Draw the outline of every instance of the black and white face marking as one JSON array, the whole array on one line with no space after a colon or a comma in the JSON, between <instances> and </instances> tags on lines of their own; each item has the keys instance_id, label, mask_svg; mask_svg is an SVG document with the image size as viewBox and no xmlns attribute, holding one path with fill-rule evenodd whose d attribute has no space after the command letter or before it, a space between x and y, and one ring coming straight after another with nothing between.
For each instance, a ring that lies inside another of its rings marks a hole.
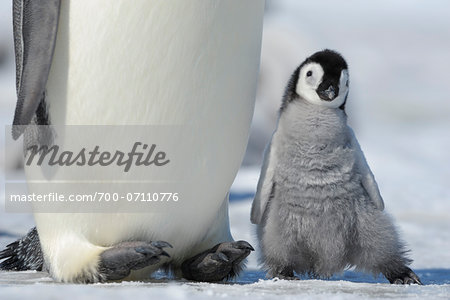
<instances>
[{"instance_id":1,"label":"black and white face marking","mask_svg":"<svg viewBox=\"0 0 450 300\"><path fill-rule=\"evenodd\" d=\"M305 100L313 104L334 108L340 107L346 100L349 89L349 76L346 62L337 52L327 50L316 53L305 61L300 68L299 75L296 87L296 93Z\"/></svg>"}]
</instances>

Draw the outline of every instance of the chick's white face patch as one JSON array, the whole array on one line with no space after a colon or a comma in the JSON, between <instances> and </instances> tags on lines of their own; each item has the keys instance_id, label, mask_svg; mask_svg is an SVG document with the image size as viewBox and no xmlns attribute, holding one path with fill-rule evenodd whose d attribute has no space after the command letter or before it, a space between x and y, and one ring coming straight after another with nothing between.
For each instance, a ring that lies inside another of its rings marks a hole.
<instances>
[{"instance_id":1,"label":"chick's white face patch","mask_svg":"<svg viewBox=\"0 0 450 300\"><path fill-rule=\"evenodd\" d=\"M301 68L299 73L299 77L297 82L296 91L299 96L311 103L320 105L322 101L318 95L317 96L316 90L322 81L324 73L323 69L320 64L316 63L308 63Z\"/></svg>"},{"instance_id":2,"label":"chick's white face patch","mask_svg":"<svg viewBox=\"0 0 450 300\"><path fill-rule=\"evenodd\" d=\"M334 108L341 106L344 102L347 96L349 88L348 84L349 80L348 70L342 70L340 77L339 88L339 93L337 97L331 101L325 101L321 99L317 93L317 89L322 82L324 73L324 71L321 65L317 63L308 63L301 68L299 73L299 77L297 82L296 91L299 96L305 100L313 104L318 105Z\"/></svg>"}]
</instances>

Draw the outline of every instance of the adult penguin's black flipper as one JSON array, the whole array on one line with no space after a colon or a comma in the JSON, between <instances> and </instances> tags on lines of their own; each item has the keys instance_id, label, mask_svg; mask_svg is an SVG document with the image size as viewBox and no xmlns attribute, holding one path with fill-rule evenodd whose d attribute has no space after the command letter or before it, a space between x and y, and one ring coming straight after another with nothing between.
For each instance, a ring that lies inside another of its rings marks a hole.
<instances>
[{"instance_id":1,"label":"adult penguin's black flipper","mask_svg":"<svg viewBox=\"0 0 450 300\"><path fill-rule=\"evenodd\" d=\"M31 0L13 0L13 15L14 37L16 64L16 86L18 98L14 117L12 134L14 139L18 139L24 130L24 126L30 123L43 99L53 57L56 41L61 0L43 0L39 1Z\"/></svg>"}]
</instances>

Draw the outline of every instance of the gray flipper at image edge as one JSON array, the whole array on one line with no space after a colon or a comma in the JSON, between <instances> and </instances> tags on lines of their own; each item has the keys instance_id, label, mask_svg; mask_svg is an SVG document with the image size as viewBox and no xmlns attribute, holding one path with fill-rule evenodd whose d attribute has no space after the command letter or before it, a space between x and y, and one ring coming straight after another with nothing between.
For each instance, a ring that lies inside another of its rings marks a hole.
<instances>
[{"instance_id":1,"label":"gray flipper at image edge","mask_svg":"<svg viewBox=\"0 0 450 300\"><path fill-rule=\"evenodd\" d=\"M17 102L13 124L12 134L14 139L18 139L24 130L24 127L18 125L28 125L35 115L40 103L44 100L45 94L45 88L47 83L55 47L57 34L61 0L47 0L43 1L21 0L13 0L13 14L14 42L16 62L16 76Z\"/></svg>"}]
</instances>

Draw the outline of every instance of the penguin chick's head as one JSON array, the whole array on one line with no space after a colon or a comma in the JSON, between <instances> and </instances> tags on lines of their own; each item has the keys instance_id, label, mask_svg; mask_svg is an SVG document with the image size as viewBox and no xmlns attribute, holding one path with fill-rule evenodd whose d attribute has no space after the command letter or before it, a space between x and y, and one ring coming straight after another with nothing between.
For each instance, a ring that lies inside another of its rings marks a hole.
<instances>
[{"instance_id":1,"label":"penguin chick's head","mask_svg":"<svg viewBox=\"0 0 450 300\"><path fill-rule=\"evenodd\" d=\"M347 64L343 57L337 52L330 50L323 50L314 54L306 59L299 67L294 74L297 79L295 84L289 84L288 89L295 89L295 94L299 96L303 99L313 104L333 108L343 108L349 91L349 77ZM294 99L287 99L291 101Z\"/></svg>"}]
</instances>

